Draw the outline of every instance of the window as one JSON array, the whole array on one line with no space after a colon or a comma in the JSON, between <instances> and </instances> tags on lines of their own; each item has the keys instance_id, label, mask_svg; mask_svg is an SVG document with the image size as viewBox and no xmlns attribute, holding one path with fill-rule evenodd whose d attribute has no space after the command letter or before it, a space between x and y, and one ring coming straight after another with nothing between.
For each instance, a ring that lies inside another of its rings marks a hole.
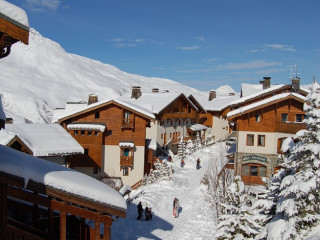
<instances>
[{"instance_id":1,"label":"window","mask_svg":"<svg viewBox=\"0 0 320 240\"><path fill-rule=\"evenodd\" d=\"M100 117L100 112L96 112L95 115L95 119L99 119Z\"/></svg>"},{"instance_id":2,"label":"window","mask_svg":"<svg viewBox=\"0 0 320 240\"><path fill-rule=\"evenodd\" d=\"M303 120L303 114L296 114L296 118L295 121L298 122L302 122Z\"/></svg>"},{"instance_id":3,"label":"window","mask_svg":"<svg viewBox=\"0 0 320 240\"><path fill-rule=\"evenodd\" d=\"M130 112L129 111L125 111L124 114L124 124L130 124Z\"/></svg>"},{"instance_id":4,"label":"window","mask_svg":"<svg viewBox=\"0 0 320 240\"><path fill-rule=\"evenodd\" d=\"M90 149L86 148L84 150L84 155L88 156L89 152L89 150Z\"/></svg>"},{"instance_id":5,"label":"window","mask_svg":"<svg viewBox=\"0 0 320 240\"><path fill-rule=\"evenodd\" d=\"M163 134L161 134L161 139L163 139Z\"/></svg>"},{"instance_id":6,"label":"window","mask_svg":"<svg viewBox=\"0 0 320 240\"><path fill-rule=\"evenodd\" d=\"M90 131L92 130L88 131L88 136L92 136L92 131Z\"/></svg>"},{"instance_id":7,"label":"window","mask_svg":"<svg viewBox=\"0 0 320 240\"><path fill-rule=\"evenodd\" d=\"M247 146L254 146L254 135L252 134L247 134Z\"/></svg>"},{"instance_id":8,"label":"window","mask_svg":"<svg viewBox=\"0 0 320 240\"><path fill-rule=\"evenodd\" d=\"M74 135L78 135L78 131L76 129L74 132Z\"/></svg>"},{"instance_id":9,"label":"window","mask_svg":"<svg viewBox=\"0 0 320 240\"><path fill-rule=\"evenodd\" d=\"M247 176L249 176L249 167L251 166L247 165L243 165L242 168L242 175Z\"/></svg>"},{"instance_id":10,"label":"window","mask_svg":"<svg viewBox=\"0 0 320 240\"><path fill-rule=\"evenodd\" d=\"M247 165L242 165L242 176L247 176L258 177L256 176L262 177L266 177L266 167L262 165L256 164L245 164Z\"/></svg>"},{"instance_id":11,"label":"window","mask_svg":"<svg viewBox=\"0 0 320 240\"><path fill-rule=\"evenodd\" d=\"M287 122L288 120L288 114L286 113L282 113L281 116L281 122Z\"/></svg>"},{"instance_id":12,"label":"window","mask_svg":"<svg viewBox=\"0 0 320 240\"><path fill-rule=\"evenodd\" d=\"M255 116L255 120L256 122L260 122L261 120L261 114L259 113L258 112Z\"/></svg>"},{"instance_id":13,"label":"window","mask_svg":"<svg viewBox=\"0 0 320 240\"><path fill-rule=\"evenodd\" d=\"M283 142L286 138L285 137L283 138L278 138L277 149L277 153L280 154L282 153L282 150L281 150Z\"/></svg>"},{"instance_id":14,"label":"window","mask_svg":"<svg viewBox=\"0 0 320 240\"><path fill-rule=\"evenodd\" d=\"M106 134L107 132L107 136L113 135L112 134L112 130L107 130Z\"/></svg>"},{"instance_id":15,"label":"window","mask_svg":"<svg viewBox=\"0 0 320 240\"><path fill-rule=\"evenodd\" d=\"M265 146L265 135L258 135L258 141L257 145L260 146Z\"/></svg>"},{"instance_id":16,"label":"window","mask_svg":"<svg viewBox=\"0 0 320 240\"><path fill-rule=\"evenodd\" d=\"M83 130L81 130L81 135L84 136L85 135L85 131Z\"/></svg>"},{"instance_id":17,"label":"window","mask_svg":"<svg viewBox=\"0 0 320 240\"><path fill-rule=\"evenodd\" d=\"M122 156L128 157L130 152L130 149L128 148L123 148L122 154L124 155Z\"/></svg>"},{"instance_id":18,"label":"window","mask_svg":"<svg viewBox=\"0 0 320 240\"><path fill-rule=\"evenodd\" d=\"M94 132L95 136L99 136L99 131L96 131Z\"/></svg>"},{"instance_id":19,"label":"window","mask_svg":"<svg viewBox=\"0 0 320 240\"><path fill-rule=\"evenodd\" d=\"M129 171L128 167L123 167L123 176L129 176Z\"/></svg>"}]
</instances>

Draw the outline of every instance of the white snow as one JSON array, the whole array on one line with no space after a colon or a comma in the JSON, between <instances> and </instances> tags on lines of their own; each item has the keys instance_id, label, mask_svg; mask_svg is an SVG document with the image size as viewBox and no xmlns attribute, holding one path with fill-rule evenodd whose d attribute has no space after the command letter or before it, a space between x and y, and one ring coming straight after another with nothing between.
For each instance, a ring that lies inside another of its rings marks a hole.
<instances>
[{"instance_id":1,"label":"white snow","mask_svg":"<svg viewBox=\"0 0 320 240\"><path fill-rule=\"evenodd\" d=\"M126 204L121 194L116 191L107 185L97 180L86 175L68 168L66 168L57 164L31 156L7 147L0 145L0 168L3 172L21 177L25 180L25 185L27 185L28 181L32 180L39 183L80 196L83 198L89 199L126 212Z\"/></svg>"},{"instance_id":2,"label":"white snow","mask_svg":"<svg viewBox=\"0 0 320 240\"><path fill-rule=\"evenodd\" d=\"M207 127L201 124L194 124L190 126L189 129L193 131L195 131L206 130L207 128Z\"/></svg>"},{"instance_id":3,"label":"white snow","mask_svg":"<svg viewBox=\"0 0 320 240\"><path fill-rule=\"evenodd\" d=\"M63 127L58 124L6 124L5 130L14 134L24 141L24 142L32 151L34 156L43 156L66 155L78 153L83 153L84 151L82 147ZM4 144L2 140L1 138L0 144Z\"/></svg>"},{"instance_id":4,"label":"white snow","mask_svg":"<svg viewBox=\"0 0 320 240\"><path fill-rule=\"evenodd\" d=\"M174 172L171 179L162 181L141 187L131 191L130 196L132 203L128 205L126 219L119 219L112 224L112 239L131 240L131 239L148 240L146 239L187 240L194 239L196 240L213 239L215 232L215 222L212 207L204 198L203 191L205 191L204 185L201 182L202 178L215 157L220 157L220 150L225 147L225 143L219 143L197 151L191 155L186 155L185 164L183 168L180 166L180 162L177 156L174 157L172 165ZM143 208L147 206L152 208L153 217L151 221L144 221L144 214L142 222L135 219L138 217L137 204L141 201ZM173 213L173 200L176 196L179 200L180 206L180 213L178 218L174 218ZM201 167L198 171L196 168L196 159L201 158Z\"/></svg>"},{"instance_id":5,"label":"white snow","mask_svg":"<svg viewBox=\"0 0 320 240\"><path fill-rule=\"evenodd\" d=\"M103 101L107 99L115 99L125 94L131 94L132 86L140 86L142 92L151 92L152 88L166 89L173 93L180 93L200 95L204 93L168 79L146 77L124 72L111 65L87 58L65 52L58 43L44 37L38 32L31 28L29 35L29 45L25 45L21 43L14 44L8 57L1 59L0 64L0 81L3 109L7 116L12 117L15 123L26 121L36 123L48 123L52 121L53 109L65 107L67 101L77 103L81 101L87 101L90 94L95 93L98 97L99 101ZM149 104L144 111L154 113Z\"/></svg>"},{"instance_id":6,"label":"white snow","mask_svg":"<svg viewBox=\"0 0 320 240\"><path fill-rule=\"evenodd\" d=\"M0 119L2 120L6 120L6 116L3 110L1 96L0 94Z\"/></svg>"},{"instance_id":7,"label":"white snow","mask_svg":"<svg viewBox=\"0 0 320 240\"><path fill-rule=\"evenodd\" d=\"M148 143L147 147L150 149L155 150L157 150L157 143L156 139L151 139Z\"/></svg>"},{"instance_id":8,"label":"white snow","mask_svg":"<svg viewBox=\"0 0 320 240\"><path fill-rule=\"evenodd\" d=\"M5 129L1 129L0 132L0 143L1 145L5 145L9 144L12 139L16 136L15 134L7 131Z\"/></svg>"},{"instance_id":9,"label":"white snow","mask_svg":"<svg viewBox=\"0 0 320 240\"><path fill-rule=\"evenodd\" d=\"M25 11L19 7L8 2L3 0L0 0L0 14L2 14L23 25L27 27L29 27L29 24L27 15Z\"/></svg>"},{"instance_id":10,"label":"white snow","mask_svg":"<svg viewBox=\"0 0 320 240\"><path fill-rule=\"evenodd\" d=\"M134 147L134 143L130 142L120 142L119 145L121 147L129 147L133 148Z\"/></svg>"},{"instance_id":11,"label":"white snow","mask_svg":"<svg viewBox=\"0 0 320 240\"><path fill-rule=\"evenodd\" d=\"M84 124L79 123L75 124L68 124L67 126L68 130L97 130L103 132L105 131L106 126L99 124Z\"/></svg>"}]
</instances>

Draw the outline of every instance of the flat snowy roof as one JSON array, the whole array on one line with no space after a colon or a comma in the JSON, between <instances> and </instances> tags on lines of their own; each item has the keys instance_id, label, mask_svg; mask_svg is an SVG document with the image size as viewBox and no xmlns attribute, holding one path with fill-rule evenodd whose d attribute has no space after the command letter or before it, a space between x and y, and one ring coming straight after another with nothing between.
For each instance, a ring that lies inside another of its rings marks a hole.
<instances>
[{"instance_id":1,"label":"flat snowy roof","mask_svg":"<svg viewBox=\"0 0 320 240\"><path fill-rule=\"evenodd\" d=\"M19 7L8 2L3 0L0 0L0 17L1 17L10 22L18 26L27 31L29 31L29 24L27 15L25 11Z\"/></svg>"}]
</instances>

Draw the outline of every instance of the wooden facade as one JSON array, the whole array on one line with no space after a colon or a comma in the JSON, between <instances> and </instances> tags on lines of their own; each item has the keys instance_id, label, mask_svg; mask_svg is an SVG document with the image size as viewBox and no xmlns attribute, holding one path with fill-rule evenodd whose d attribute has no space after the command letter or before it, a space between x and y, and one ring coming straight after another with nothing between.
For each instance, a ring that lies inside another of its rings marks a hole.
<instances>
[{"instance_id":1,"label":"wooden facade","mask_svg":"<svg viewBox=\"0 0 320 240\"><path fill-rule=\"evenodd\" d=\"M281 145L283 140L289 136L294 136L297 131L305 128L303 121L305 112L303 110L304 99L291 94L286 97L267 102L256 107L252 107L240 113L229 116L227 120L235 122L235 130L238 136L237 143L237 151L235 155L235 164L234 166L236 175L241 175L245 184L263 184L262 177L270 177L279 166L278 154L281 154ZM244 103L243 106L249 106Z\"/></svg>"},{"instance_id":2,"label":"wooden facade","mask_svg":"<svg viewBox=\"0 0 320 240\"><path fill-rule=\"evenodd\" d=\"M69 158L71 168L82 167L87 167L98 168L102 170L109 167L105 165L105 155L108 154L104 152L105 146L118 146L120 153L113 161L116 161L120 170L128 167L132 170L134 167L134 161L145 162L143 158L145 155L143 153L142 159L135 159L132 146L128 148L132 155L128 156L123 152L129 151L125 148L118 145L122 142L131 142L135 147L141 147L145 148L146 142L146 127L149 125L151 118L130 108L113 101L108 102L88 109L67 117L60 119L59 122L77 141L85 150L85 156L81 157L75 156ZM77 124L84 124L88 126L93 125L100 125L105 127L104 131L88 128L89 129L76 128ZM68 125L73 124L73 129L68 129ZM123 176L129 176L125 172ZM143 176L143 171L141 174L141 180Z\"/></svg>"}]
</instances>

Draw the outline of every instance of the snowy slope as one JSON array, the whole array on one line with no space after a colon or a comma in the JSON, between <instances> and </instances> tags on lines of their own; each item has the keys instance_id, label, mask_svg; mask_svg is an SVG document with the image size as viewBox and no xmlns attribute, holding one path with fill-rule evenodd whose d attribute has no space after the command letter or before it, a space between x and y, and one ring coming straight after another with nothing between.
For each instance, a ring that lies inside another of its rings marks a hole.
<instances>
[{"instance_id":1,"label":"snowy slope","mask_svg":"<svg viewBox=\"0 0 320 240\"><path fill-rule=\"evenodd\" d=\"M99 100L110 99L131 91L131 86L140 86L142 91L146 92L150 92L152 88L159 88L159 90L168 90L175 92L190 94L204 94L199 91L185 86L179 83L166 79L146 77L127 73L120 70L113 66L80 56L68 53L57 43L44 37L34 29L30 29L29 45L18 43L14 44L10 55L0 61L0 93L2 96L3 107L7 117L12 117L17 122L18 118L22 122L26 120L31 122L38 123L49 122L51 118L53 109L59 107L64 107L67 101L76 101L87 100L89 94L94 93L98 95Z\"/></svg>"},{"instance_id":2,"label":"snowy slope","mask_svg":"<svg viewBox=\"0 0 320 240\"><path fill-rule=\"evenodd\" d=\"M130 197L134 199L127 207L127 219L120 218L113 223L112 228L112 239L116 239L129 240L133 239L146 240L146 239L187 240L193 239L197 240L204 239L213 239L215 232L215 226L214 213L209 203L205 201L203 193L206 189L200 182L215 156L219 157L224 148L224 143L218 143L209 147L199 150L191 155L188 155L185 161L185 166L181 168L178 158L174 158L173 164L174 173L171 180L162 181L145 186L131 192ZM136 220L138 215L137 210L137 206L140 200L144 209L147 206L152 208L153 216L152 221L140 221ZM178 218L174 218L172 212L173 200L176 196L179 200L180 206L180 213ZM201 159L201 167L198 171L196 168L196 161L198 157Z\"/></svg>"}]
</instances>

